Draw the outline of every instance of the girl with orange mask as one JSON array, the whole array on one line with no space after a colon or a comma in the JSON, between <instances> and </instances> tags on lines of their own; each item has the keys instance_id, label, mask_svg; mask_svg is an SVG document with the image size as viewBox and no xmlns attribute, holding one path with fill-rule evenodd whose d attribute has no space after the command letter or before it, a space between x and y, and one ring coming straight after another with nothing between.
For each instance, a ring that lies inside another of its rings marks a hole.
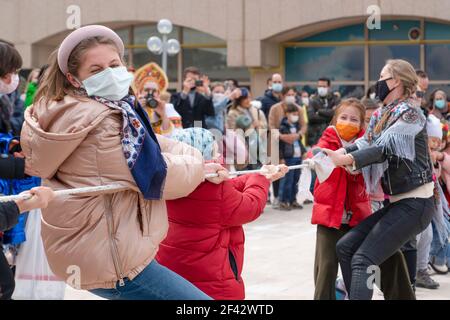
<instances>
[{"instance_id":1,"label":"girl with orange mask","mask_svg":"<svg viewBox=\"0 0 450 320\"><path fill-rule=\"evenodd\" d=\"M336 244L346 233L370 215L372 211L369 198L362 175L358 172L351 173L343 167L336 167L329 178L323 182L316 181L314 191L314 202L312 216L312 223L317 225L315 260L314 269L315 291L314 300L336 300L336 281L338 270L338 258L336 252ZM343 100L336 110L335 115L330 125L324 132L317 145L312 149L323 148L331 150L337 150L351 144L357 139L364 135L365 108L359 100L353 98ZM389 265L381 265L381 271L387 268L398 270L397 276L407 283L408 276L400 251L389 260ZM414 299L414 294L411 288L403 288L397 291L391 290L391 286L383 286L385 299ZM399 283L397 279L387 278L395 272L382 272L381 282L385 284Z\"/></svg>"}]
</instances>

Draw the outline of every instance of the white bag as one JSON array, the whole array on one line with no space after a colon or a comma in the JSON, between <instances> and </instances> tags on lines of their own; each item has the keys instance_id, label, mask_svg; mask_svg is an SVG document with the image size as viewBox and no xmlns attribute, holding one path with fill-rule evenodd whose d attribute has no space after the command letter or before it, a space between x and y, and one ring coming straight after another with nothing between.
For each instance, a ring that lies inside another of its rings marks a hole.
<instances>
[{"instance_id":1,"label":"white bag","mask_svg":"<svg viewBox=\"0 0 450 320\"><path fill-rule=\"evenodd\" d=\"M296 200L299 204L303 204L306 200L314 201L314 198L310 191L310 187L312 178L311 169L307 168L303 168L302 170L301 168L301 173L300 178L298 184L298 191L296 196Z\"/></svg>"},{"instance_id":2,"label":"white bag","mask_svg":"<svg viewBox=\"0 0 450 320\"><path fill-rule=\"evenodd\" d=\"M16 271L15 278L16 284L13 299L20 300L63 300L66 286L65 282L56 277L52 272L48 264L41 236L41 209L30 210L26 224L26 236L27 240L20 247L16 262Z\"/></svg>"},{"instance_id":3,"label":"white bag","mask_svg":"<svg viewBox=\"0 0 450 320\"><path fill-rule=\"evenodd\" d=\"M306 200L310 200L313 201L313 196L310 191L310 186L312 178L311 170L315 170L318 179L320 183L326 181L332 173L335 168L335 166L328 156L322 152L320 152L311 159L308 159L303 162L303 164L308 164L310 167L303 168L301 173L300 180L298 186L298 191L296 197L297 202L301 204Z\"/></svg>"}]
</instances>

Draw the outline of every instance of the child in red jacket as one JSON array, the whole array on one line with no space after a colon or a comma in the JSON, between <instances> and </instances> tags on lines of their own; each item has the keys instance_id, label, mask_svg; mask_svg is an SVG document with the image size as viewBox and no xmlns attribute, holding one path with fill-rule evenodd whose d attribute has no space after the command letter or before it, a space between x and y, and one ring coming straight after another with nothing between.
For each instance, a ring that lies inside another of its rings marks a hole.
<instances>
[{"instance_id":1,"label":"child in red jacket","mask_svg":"<svg viewBox=\"0 0 450 320\"><path fill-rule=\"evenodd\" d=\"M257 219L264 209L267 199L270 182L281 178L287 171L287 167L282 165L279 172L266 175L250 174L227 180L217 184L205 182L187 197L166 202L169 220L169 230L166 238L161 244L156 257L157 261L191 282L201 290L214 299L223 300L236 300L245 298L244 284L241 275L244 257L244 233L242 225ZM206 161L214 161L214 142L212 134L207 130L199 128L189 128L175 134L174 138L191 145L202 151ZM268 166L273 172L274 166Z\"/></svg>"},{"instance_id":2,"label":"child in red jacket","mask_svg":"<svg viewBox=\"0 0 450 320\"><path fill-rule=\"evenodd\" d=\"M317 179L314 188L314 202L312 216L312 224L317 224L317 230L314 272L315 287L314 300L335 300L335 285L338 269L338 259L336 253L336 245L339 239L351 228L368 216L371 212L369 198L366 192L363 177L359 174L355 175L351 174L343 168L338 167L334 169L330 177L320 184ZM336 150L346 146L364 134L364 125L365 109L358 99L349 99L343 101L336 110L331 124L325 131L315 147Z\"/></svg>"}]
</instances>

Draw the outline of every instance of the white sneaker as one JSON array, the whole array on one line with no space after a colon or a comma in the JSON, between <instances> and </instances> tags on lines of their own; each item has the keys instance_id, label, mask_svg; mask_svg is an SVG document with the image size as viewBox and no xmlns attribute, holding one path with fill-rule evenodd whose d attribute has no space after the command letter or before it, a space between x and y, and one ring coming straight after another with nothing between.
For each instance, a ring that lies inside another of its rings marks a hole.
<instances>
[{"instance_id":1,"label":"white sneaker","mask_svg":"<svg viewBox=\"0 0 450 320\"><path fill-rule=\"evenodd\" d=\"M274 198L273 203L272 201L272 206L275 207L279 206L279 199L278 198Z\"/></svg>"},{"instance_id":2,"label":"white sneaker","mask_svg":"<svg viewBox=\"0 0 450 320\"><path fill-rule=\"evenodd\" d=\"M434 261L430 261L429 264L429 265L432 269L433 270L438 274L447 274L449 270L446 264L441 265L435 264Z\"/></svg>"}]
</instances>

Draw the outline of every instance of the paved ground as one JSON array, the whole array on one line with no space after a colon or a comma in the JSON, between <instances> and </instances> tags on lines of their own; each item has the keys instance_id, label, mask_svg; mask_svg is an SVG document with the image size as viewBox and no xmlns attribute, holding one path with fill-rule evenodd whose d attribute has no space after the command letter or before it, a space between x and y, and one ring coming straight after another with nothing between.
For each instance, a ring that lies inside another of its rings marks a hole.
<instances>
[{"instance_id":1,"label":"paved ground","mask_svg":"<svg viewBox=\"0 0 450 320\"><path fill-rule=\"evenodd\" d=\"M246 249L243 275L246 286L247 299L298 299L307 300L312 299L314 290L313 277L313 270L315 239L315 227L310 224L311 204L304 209L287 212L277 211L267 207L263 215L256 221L246 226ZM450 274L441 276L433 275L434 279L440 283L440 288L436 290L417 289L417 299L450 299ZM85 291L79 291L69 288L66 292L66 299L100 299ZM381 292L375 292L374 299L383 299Z\"/></svg>"}]
</instances>

